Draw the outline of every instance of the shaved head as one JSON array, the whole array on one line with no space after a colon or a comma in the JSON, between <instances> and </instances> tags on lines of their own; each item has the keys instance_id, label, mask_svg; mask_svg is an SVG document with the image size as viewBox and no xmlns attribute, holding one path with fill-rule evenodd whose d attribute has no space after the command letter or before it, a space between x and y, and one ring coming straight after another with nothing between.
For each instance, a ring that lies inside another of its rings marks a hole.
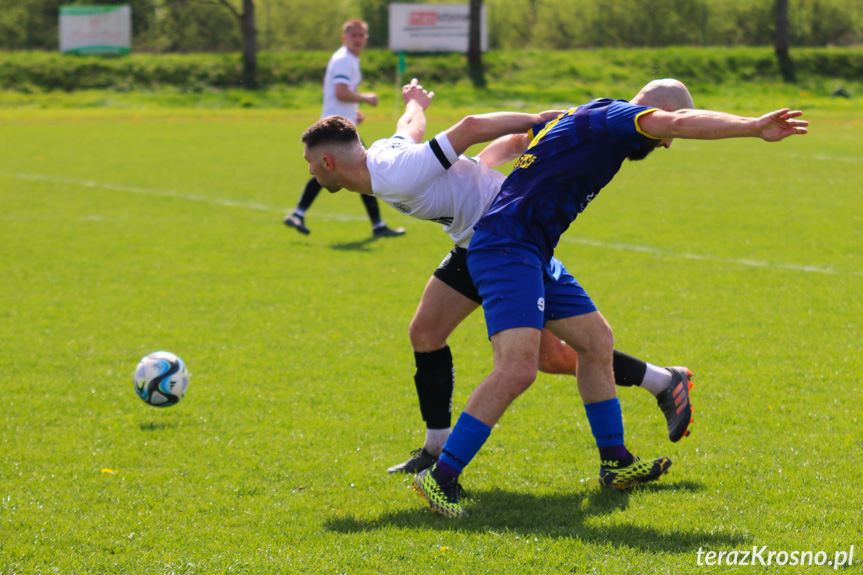
<instances>
[{"instance_id":1,"label":"shaved head","mask_svg":"<svg viewBox=\"0 0 863 575\"><path fill-rule=\"evenodd\" d=\"M694 108L693 100L686 86L678 80L667 78L652 81L645 85L637 95L630 102L641 106L658 108L664 110L671 111Z\"/></svg>"},{"instance_id":2,"label":"shaved head","mask_svg":"<svg viewBox=\"0 0 863 575\"><path fill-rule=\"evenodd\" d=\"M305 130L300 141L308 146L309 149L317 148L323 146L350 146L361 142L355 127L347 118L340 116L329 116L320 120Z\"/></svg>"},{"instance_id":3,"label":"shaved head","mask_svg":"<svg viewBox=\"0 0 863 575\"><path fill-rule=\"evenodd\" d=\"M301 139L304 146L304 157L309 164L309 172L320 184L332 193L345 188L355 191L362 191L356 187L362 184L362 173L365 168L365 149L354 126L347 118L340 116L329 116L320 120L305 130ZM356 178L358 172L360 177Z\"/></svg>"}]
</instances>

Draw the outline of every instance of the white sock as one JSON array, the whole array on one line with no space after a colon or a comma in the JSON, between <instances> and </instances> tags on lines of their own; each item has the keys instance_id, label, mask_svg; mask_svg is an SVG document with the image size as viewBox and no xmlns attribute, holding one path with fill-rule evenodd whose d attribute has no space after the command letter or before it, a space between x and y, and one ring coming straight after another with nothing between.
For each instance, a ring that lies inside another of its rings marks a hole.
<instances>
[{"instance_id":1,"label":"white sock","mask_svg":"<svg viewBox=\"0 0 863 575\"><path fill-rule=\"evenodd\" d=\"M647 390L656 397L668 388L672 380L672 375L670 371L662 367L647 363L647 367L641 387Z\"/></svg>"},{"instance_id":2,"label":"white sock","mask_svg":"<svg viewBox=\"0 0 863 575\"><path fill-rule=\"evenodd\" d=\"M423 447L433 455L438 456L440 455L446 441L450 434L451 428L446 428L444 429L426 429L426 435L425 442Z\"/></svg>"}]
</instances>

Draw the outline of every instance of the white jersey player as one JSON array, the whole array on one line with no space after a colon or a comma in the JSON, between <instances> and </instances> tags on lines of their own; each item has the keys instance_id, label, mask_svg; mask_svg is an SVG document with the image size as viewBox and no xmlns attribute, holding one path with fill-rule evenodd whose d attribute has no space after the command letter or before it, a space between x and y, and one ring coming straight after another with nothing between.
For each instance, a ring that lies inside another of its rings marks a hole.
<instances>
[{"instance_id":1,"label":"white jersey player","mask_svg":"<svg viewBox=\"0 0 863 575\"><path fill-rule=\"evenodd\" d=\"M363 20L349 20L342 26L342 46L330 57L324 77L322 117L337 115L347 118L353 125L357 126L364 120L359 108L360 103L377 106L377 96L373 93L360 93L358 89L362 79L360 64L360 55L368 40L368 26ZM305 216L320 192L322 186L312 177L306 184L297 206L292 213L286 216L282 222L305 236L311 233L305 222ZM403 228L392 229L387 226L381 216L377 200L371 196L363 195L361 199L371 222L373 237L397 237L406 233Z\"/></svg>"},{"instance_id":2,"label":"white jersey player","mask_svg":"<svg viewBox=\"0 0 863 575\"><path fill-rule=\"evenodd\" d=\"M362 95L357 92L362 79L359 56L349 49L347 45L343 45L331 56L326 69L323 90L323 104L321 118L332 115L339 115L345 117L355 125L359 125L359 103L365 98L370 103L370 95ZM361 97L354 99L348 98L340 99L336 92L341 90L338 85L346 86L350 92L357 93ZM372 105L376 104L376 99Z\"/></svg>"}]
</instances>

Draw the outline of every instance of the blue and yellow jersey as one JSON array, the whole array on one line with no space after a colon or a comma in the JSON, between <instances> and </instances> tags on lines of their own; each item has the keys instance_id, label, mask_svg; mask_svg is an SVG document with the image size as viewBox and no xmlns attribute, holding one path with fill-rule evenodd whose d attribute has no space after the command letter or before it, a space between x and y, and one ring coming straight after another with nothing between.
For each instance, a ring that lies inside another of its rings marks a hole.
<instances>
[{"instance_id":1,"label":"blue and yellow jersey","mask_svg":"<svg viewBox=\"0 0 863 575\"><path fill-rule=\"evenodd\" d=\"M628 155L646 141L655 139L640 131L638 124L639 117L656 109L633 105L623 100L600 99L572 109L548 122L534 127L532 131L533 138L526 152L517 160L514 168L503 184L500 192L485 215L477 222L476 229L535 245L549 261L560 237L603 187L611 181Z\"/></svg>"}]
</instances>

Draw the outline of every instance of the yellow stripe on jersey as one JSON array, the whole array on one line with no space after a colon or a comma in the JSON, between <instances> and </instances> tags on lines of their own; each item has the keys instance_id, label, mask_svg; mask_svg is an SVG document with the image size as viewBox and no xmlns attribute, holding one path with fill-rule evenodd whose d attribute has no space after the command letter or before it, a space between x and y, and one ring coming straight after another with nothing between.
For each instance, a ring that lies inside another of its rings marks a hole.
<instances>
[{"instance_id":1,"label":"yellow stripe on jersey","mask_svg":"<svg viewBox=\"0 0 863 575\"><path fill-rule=\"evenodd\" d=\"M576 107L569 110L565 113L559 115L544 126L542 130L534 136L532 127L527 133L532 136L531 141L527 149L530 149L535 146L542 137L549 131L563 118L573 114L577 111L578 107Z\"/></svg>"},{"instance_id":2,"label":"yellow stripe on jersey","mask_svg":"<svg viewBox=\"0 0 863 575\"><path fill-rule=\"evenodd\" d=\"M662 139L653 136L643 131L640 127L638 121L643 115L660 110L656 108L651 108L638 114L634 119L635 127L638 132L643 135L649 138L657 140Z\"/></svg>"}]
</instances>

